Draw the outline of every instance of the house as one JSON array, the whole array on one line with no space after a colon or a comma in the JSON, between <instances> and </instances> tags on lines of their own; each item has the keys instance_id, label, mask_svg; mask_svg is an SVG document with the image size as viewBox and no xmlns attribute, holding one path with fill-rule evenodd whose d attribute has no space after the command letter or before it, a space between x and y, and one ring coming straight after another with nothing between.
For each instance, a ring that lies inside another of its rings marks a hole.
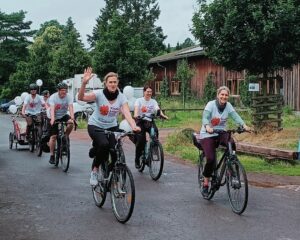
<instances>
[{"instance_id":1,"label":"house","mask_svg":"<svg viewBox=\"0 0 300 240\"><path fill-rule=\"evenodd\" d=\"M180 88L181 82L173 77L176 75L177 62L182 59L186 59L190 66L194 66L196 71L194 76L191 81L191 88L194 94L201 98L204 90L205 82L208 76L212 77L217 86L227 85L231 91L231 95L234 97L239 97L239 83L244 80L246 72L245 71L239 72L226 70L223 66L216 64L206 56L204 50L199 46L195 46L152 58L149 60L149 68L151 68L156 76L152 86L156 95L160 93L163 78L167 77L169 83L170 95L180 95ZM300 75L300 63L291 69L284 69L275 73L274 76L279 75L283 78L278 81L272 82L268 82L268 88L270 92L276 93L281 93L283 96L285 104L291 106L296 111L300 111L300 83L299 79Z\"/></svg>"}]
</instances>

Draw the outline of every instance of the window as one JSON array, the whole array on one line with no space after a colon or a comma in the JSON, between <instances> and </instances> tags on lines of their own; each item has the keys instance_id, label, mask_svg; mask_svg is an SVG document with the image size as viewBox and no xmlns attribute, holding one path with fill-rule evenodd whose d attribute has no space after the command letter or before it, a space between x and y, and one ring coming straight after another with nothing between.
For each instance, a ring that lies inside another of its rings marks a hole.
<instances>
[{"instance_id":1,"label":"window","mask_svg":"<svg viewBox=\"0 0 300 240\"><path fill-rule=\"evenodd\" d=\"M161 92L160 91L161 81L155 81L155 94L160 94Z\"/></svg>"},{"instance_id":2,"label":"window","mask_svg":"<svg viewBox=\"0 0 300 240\"><path fill-rule=\"evenodd\" d=\"M181 89L181 82L179 81L171 81L171 95L180 95Z\"/></svg>"}]
</instances>

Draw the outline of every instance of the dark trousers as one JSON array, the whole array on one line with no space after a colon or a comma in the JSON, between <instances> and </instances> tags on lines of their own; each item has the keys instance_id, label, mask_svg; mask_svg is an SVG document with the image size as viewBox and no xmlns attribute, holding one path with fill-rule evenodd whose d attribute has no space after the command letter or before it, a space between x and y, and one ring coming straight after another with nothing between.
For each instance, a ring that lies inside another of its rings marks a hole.
<instances>
[{"instance_id":1,"label":"dark trousers","mask_svg":"<svg viewBox=\"0 0 300 240\"><path fill-rule=\"evenodd\" d=\"M116 140L114 135L113 134L107 135L103 132L98 132L95 130L105 130L98 127L92 125L88 125L88 133L91 138L92 138L93 142L93 147L96 148L96 156L93 161L92 168L93 169L94 167L99 168L99 167L101 163L108 160L109 154L110 153L112 157L112 160L115 161L117 157L114 147L116 143ZM118 129L118 127L112 127L114 128L105 129L107 130L114 131Z\"/></svg>"},{"instance_id":2,"label":"dark trousers","mask_svg":"<svg viewBox=\"0 0 300 240\"><path fill-rule=\"evenodd\" d=\"M136 152L136 156L135 159L138 160L142 154L143 150L145 149L146 139L146 132L148 132L150 134L151 125L153 124L154 130L156 134L156 135L158 139L158 129L155 123L156 122L151 123L142 120L138 120L136 123L141 129L141 131L135 135Z\"/></svg>"},{"instance_id":3,"label":"dark trousers","mask_svg":"<svg viewBox=\"0 0 300 240\"><path fill-rule=\"evenodd\" d=\"M211 177L214 167L216 163L216 148L220 145L227 147L229 141L228 136L229 138L228 133L222 133L224 134L219 134L219 136L212 137L201 139L200 138L200 143L203 149L203 151L206 157L207 161L206 166L205 164L203 175L206 177ZM232 138L230 140L233 144L233 149L235 149L235 145Z\"/></svg>"}]
</instances>

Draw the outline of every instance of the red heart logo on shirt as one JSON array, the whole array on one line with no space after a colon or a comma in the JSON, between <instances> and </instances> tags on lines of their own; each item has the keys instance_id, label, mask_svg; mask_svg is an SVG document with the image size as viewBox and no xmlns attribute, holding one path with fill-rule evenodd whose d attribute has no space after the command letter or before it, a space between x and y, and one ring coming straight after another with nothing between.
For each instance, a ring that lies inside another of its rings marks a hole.
<instances>
[{"instance_id":1,"label":"red heart logo on shirt","mask_svg":"<svg viewBox=\"0 0 300 240\"><path fill-rule=\"evenodd\" d=\"M101 111L99 112L103 115L107 115L109 111L109 106L105 105L102 105L99 110Z\"/></svg>"}]
</instances>

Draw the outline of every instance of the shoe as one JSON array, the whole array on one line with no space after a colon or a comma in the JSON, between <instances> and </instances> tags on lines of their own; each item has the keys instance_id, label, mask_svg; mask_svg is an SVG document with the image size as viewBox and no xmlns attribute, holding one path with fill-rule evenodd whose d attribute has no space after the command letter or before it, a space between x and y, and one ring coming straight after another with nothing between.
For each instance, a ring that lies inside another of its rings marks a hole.
<instances>
[{"instance_id":1,"label":"shoe","mask_svg":"<svg viewBox=\"0 0 300 240\"><path fill-rule=\"evenodd\" d=\"M139 169L141 167L140 163L140 159L138 158L136 158L135 161L135 165L136 169Z\"/></svg>"},{"instance_id":2,"label":"shoe","mask_svg":"<svg viewBox=\"0 0 300 240\"><path fill-rule=\"evenodd\" d=\"M51 155L50 158L49 163L51 164L55 164L55 159L53 155Z\"/></svg>"},{"instance_id":3,"label":"shoe","mask_svg":"<svg viewBox=\"0 0 300 240\"><path fill-rule=\"evenodd\" d=\"M90 181L90 185L95 186L98 184L98 173L94 171L91 172Z\"/></svg>"},{"instance_id":4,"label":"shoe","mask_svg":"<svg viewBox=\"0 0 300 240\"><path fill-rule=\"evenodd\" d=\"M207 197L209 192L209 190L208 192L209 186L203 186L201 190L201 192L203 196L203 197Z\"/></svg>"},{"instance_id":5,"label":"shoe","mask_svg":"<svg viewBox=\"0 0 300 240\"><path fill-rule=\"evenodd\" d=\"M89 156L90 158L94 158L96 155L96 148L92 147L89 151Z\"/></svg>"}]
</instances>

